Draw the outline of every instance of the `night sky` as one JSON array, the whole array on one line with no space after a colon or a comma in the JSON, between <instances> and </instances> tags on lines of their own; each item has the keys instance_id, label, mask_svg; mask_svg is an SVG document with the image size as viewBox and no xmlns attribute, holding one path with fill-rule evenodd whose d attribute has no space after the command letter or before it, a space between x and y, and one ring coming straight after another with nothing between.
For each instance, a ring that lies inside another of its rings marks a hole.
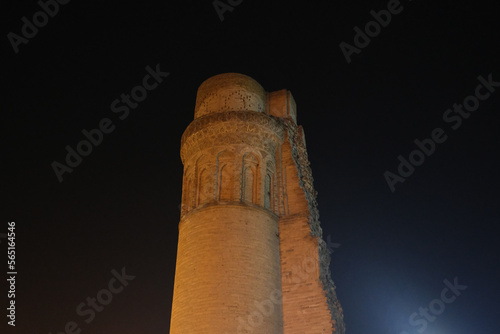
<instances>
[{"instance_id":1,"label":"night sky","mask_svg":"<svg viewBox=\"0 0 500 334\"><path fill-rule=\"evenodd\" d=\"M36 34L25 27L26 40L21 29L41 8L37 1L9 2L2 5L2 155L0 238L2 333L40 334L79 333L169 333L183 169L179 153L181 135L193 118L197 87L208 77L229 71L250 75L268 91L290 89L298 105L298 122L304 127L324 235L334 250L331 268L349 334L471 334L499 334L500 319L499 219L500 215L500 161L498 129L500 125L499 3L408 0L305 2L232 0L232 11L224 11L222 22L211 1L130 2L126 1L68 2L43 23L44 15L35 15L41 26ZM7 238L9 220L16 222L16 327L7 325ZM85 137L83 130L91 131L101 126L106 129L101 142L70 171L62 173L61 183L53 169L54 162L66 165L67 145L74 150ZM128 277L122 289L116 280L109 304L92 313L85 300L96 297L123 269ZM116 101L140 85L150 71L162 72L146 83L153 87L139 104ZM391 20L382 27L369 23L369 42L359 34L380 10L392 10ZM414 315L421 308L430 308L440 314ZM449 291L442 296L447 281L456 288L456 295ZM418 153L417 139L429 154ZM350 44L347 59L340 46ZM409 158L419 166L409 168Z\"/></svg>"}]
</instances>

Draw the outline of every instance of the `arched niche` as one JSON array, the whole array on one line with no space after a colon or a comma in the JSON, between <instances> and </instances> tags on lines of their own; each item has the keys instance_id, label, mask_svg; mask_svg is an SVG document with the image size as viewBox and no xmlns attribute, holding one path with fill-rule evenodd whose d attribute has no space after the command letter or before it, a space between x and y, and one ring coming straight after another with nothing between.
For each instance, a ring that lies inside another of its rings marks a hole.
<instances>
[{"instance_id":1,"label":"arched niche","mask_svg":"<svg viewBox=\"0 0 500 334\"><path fill-rule=\"evenodd\" d=\"M259 200L258 196L258 192L260 181L260 174L259 169L260 161L259 157L255 154L251 152L248 152L243 155L242 167L241 184L241 201L249 202L257 204Z\"/></svg>"},{"instance_id":2,"label":"arched niche","mask_svg":"<svg viewBox=\"0 0 500 334\"><path fill-rule=\"evenodd\" d=\"M217 200L222 201L230 201L234 200L235 178L236 171L235 168L234 153L227 151L221 151L217 156Z\"/></svg>"},{"instance_id":3,"label":"arched niche","mask_svg":"<svg viewBox=\"0 0 500 334\"><path fill-rule=\"evenodd\" d=\"M198 206L215 200L215 189L216 180L214 170L215 172L215 166L214 162L211 162L206 156L202 156L197 159L196 166L196 206Z\"/></svg>"},{"instance_id":4,"label":"arched niche","mask_svg":"<svg viewBox=\"0 0 500 334\"><path fill-rule=\"evenodd\" d=\"M275 207L276 185L276 171L274 163L270 161L267 161L264 179L264 207L269 210L274 211Z\"/></svg>"},{"instance_id":5,"label":"arched niche","mask_svg":"<svg viewBox=\"0 0 500 334\"><path fill-rule=\"evenodd\" d=\"M190 166L185 167L183 185L182 201L181 214L184 214L190 210L195 207L196 192L196 188L195 183L196 178L194 174L194 169Z\"/></svg>"}]
</instances>

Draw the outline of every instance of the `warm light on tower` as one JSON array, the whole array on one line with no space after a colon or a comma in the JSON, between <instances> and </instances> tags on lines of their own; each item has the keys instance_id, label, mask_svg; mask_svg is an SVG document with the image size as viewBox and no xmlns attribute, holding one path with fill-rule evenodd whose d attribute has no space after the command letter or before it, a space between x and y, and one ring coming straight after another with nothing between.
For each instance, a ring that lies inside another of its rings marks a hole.
<instances>
[{"instance_id":1,"label":"warm light on tower","mask_svg":"<svg viewBox=\"0 0 500 334\"><path fill-rule=\"evenodd\" d=\"M170 334L198 333L211 334L238 333L315 333L343 333L342 315L328 271L329 256L323 241L319 224L302 129L296 125L296 107L291 93L285 90L268 93L254 80L242 74L228 73L215 76L203 82L198 90L194 120L182 135L181 152L184 170L181 215ZM301 273L305 263L309 263L307 275ZM260 308L266 302L267 309Z\"/></svg>"}]
</instances>

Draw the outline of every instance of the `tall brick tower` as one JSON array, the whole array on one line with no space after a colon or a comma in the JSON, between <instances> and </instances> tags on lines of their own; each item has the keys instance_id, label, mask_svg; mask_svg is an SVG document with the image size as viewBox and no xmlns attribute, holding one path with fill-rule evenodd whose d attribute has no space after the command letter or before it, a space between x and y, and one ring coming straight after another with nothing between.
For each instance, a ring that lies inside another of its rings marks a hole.
<instances>
[{"instance_id":1,"label":"tall brick tower","mask_svg":"<svg viewBox=\"0 0 500 334\"><path fill-rule=\"evenodd\" d=\"M170 334L228 334L243 333L266 334L294 334L345 333L343 316L329 272L330 257L322 235L303 131L296 123L296 106L290 91L284 90L268 93L252 78L238 73L227 73L208 78L198 89L194 120L184 132L181 142L181 157L184 167L181 214Z\"/></svg>"}]
</instances>

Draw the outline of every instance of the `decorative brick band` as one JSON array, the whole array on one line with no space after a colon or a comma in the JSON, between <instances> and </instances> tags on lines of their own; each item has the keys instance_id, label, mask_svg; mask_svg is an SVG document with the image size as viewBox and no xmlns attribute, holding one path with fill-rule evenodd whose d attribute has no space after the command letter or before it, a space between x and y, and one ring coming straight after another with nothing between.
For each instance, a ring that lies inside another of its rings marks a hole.
<instances>
[{"instance_id":1,"label":"decorative brick band","mask_svg":"<svg viewBox=\"0 0 500 334\"><path fill-rule=\"evenodd\" d=\"M181 139L181 158L184 163L186 157L205 147L210 147L219 144L233 144L245 140L245 144L257 147L270 144L269 139L275 146L283 141L284 132L282 122L273 117L262 113L249 111L232 111L212 114L195 119L188 127L185 131Z\"/></svg>"}]
</instances>

